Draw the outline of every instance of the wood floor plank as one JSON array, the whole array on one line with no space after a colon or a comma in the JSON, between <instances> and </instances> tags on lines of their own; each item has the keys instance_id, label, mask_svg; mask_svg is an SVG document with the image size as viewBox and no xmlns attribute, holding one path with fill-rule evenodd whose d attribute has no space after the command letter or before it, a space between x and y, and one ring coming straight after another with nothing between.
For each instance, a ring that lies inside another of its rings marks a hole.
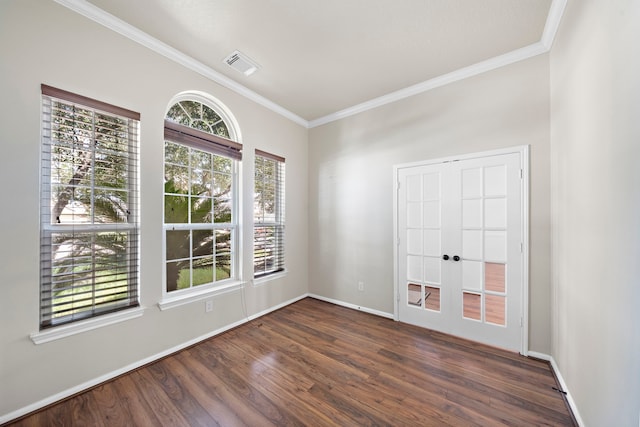
<instances>
[{"instance_id":1,"label":"wood floor plank","mask_svg":"<svg viewBox=\"0 0 640 427\"><path fill-rule=\"evenodd\" d=\"M127 426L132 425L131 420L134 416L128 407L126 399L121 399L115 385L115 380L101 385L91 390L89 393L94 399L98 408L101 408L98 413L105 425L114 425Z\"/></svg>"},{"instance_id":2,"label":"wood floor plank","mask_svg":"<svg viewBox=\"0 0 640 427\"><path fill-rule=\"evenodd\" d=\"M280 352L283 359L287 361L287 369L292 370L313 380L314 384L309 391L310 394L325 401L329 401L335 407L352 417L354 421L361 425L384 424L376 409L369 407L361 401L352 402L353 384L356 384L367 378L367 375L352 367L330 358L294 339L294 334L284 325L280 325L283 330L279 332L264 325L258 330L252 330L248 332L252 341L268 345L269 343L278 342L282 343ZM323 393L325 389L332 390L333 399L327 399Z\"/></svg>"},{"instance_id":3,"label":"wood floor plank","mask_svg":"<svg viewBox=\"0 0 640 427\"><path fill-rule=\"evenodd\" d=\"M160 384L167 397L172 401L174 407L178 409L182 416L186 419L190 426L199 426L204 427L216 425L216 422L191 394L191 388L187 387L185 383L180 381L176 374L176 371L170 368L175 367L173 359L167 358L149 366L145 371L152 375L156 382Z\"/></svg>"},{"instance_id":4,"label":"wood floor plank","mask_svg":"<svg viewBox=\"0 0 640 427\"><path fill-rule=\"evenodd\" d=\"M335 390L343 393L354 394L359 396L364 393L358 389L361 384L368 393L373 393L367 398L379 407L383 401L395 406L395 410L390 411L390 413L403 409L412 419L414 411L411 407L406 408L402 401L405 397L394 388L386 388L379 384L375 384L370 381L372 376L377 376L379 372L389 369L394 364L375 354L380 346L369 347L362 353L357 344L353 345L350 341L335 340L335 345L325 343L322 347L315 350L333 359L367 374L368 378L363 378L356 383L352 380L344 383L351 389ZM279 325L279 329L284 333L291 336L291 329L297 328L298 323L290 323ZM431 383L425 383L426 387L421 390L422 393L430 393L433 388ZM435 401L442 389L436 389L429 397ZM456 424L461 424L459 419Z\"/></svg>"},{"instance_id":5,"label":"wood floor plank","mask_svg":"<svg viewBox=\"0 0 640 427\"><path fill-rule=\"evenodd\" d=\"M446 378L440 382L422 378L421 373L412 370L409 375L418 378L419 381L427 385L420 391L423 393L432 393L430 399L432 403L438 396L433 395L443 395L450 385L450 379ZM351 361L356 361L365 358L371 363L379 361L378 355L374 346L369 346L367 349L368 353L360 356L356 348L351 348L350 357ZM379 369L383 369L387 366L395 365L395 369L401 370L402 361L392 357L387 363L379 363L372 365L370 371L376 371ZM336 346L343 348L350 348L349 342L336 341ZM331 351L332 345L325 344L320 351L326 354ZM480 396L486 406L490 404L490 399L489 395L484 394ZM285 319L290 321L282 328L297 328L297 324L291 322L291 319ZM447 365L447 369L459 369L459 367L454 365ZM422 356L413 352L413 356L417 358ZM334 356L335 359L340 360L342 355ZM464 394L467 390L463 387L460 391ZM407 348L406 351L412 353L412 348ZM360 365L361 370L365 371L367 370ZM482 369L481 374L486 370ZM336 330L335 334L340 334ZM384 352L379 353L384 355Z\"/></svg>"},{"instance_id":6,"label":"wood floor plank","mask_svg":"<svg viewBox=\"0 0 640 427\"><path fill-rule=\"evenodd\" d=\"M98 407L91 393L83 393L76 396L70 401L70 408L66 411L59 411L60 418L65 419L64 425L73 422L77 422L82 425L89 425L99 427L105 425L102 421Z\"/></svg>"},{"instance_id":7,"label":"wood floor plank","mask_svg":"<svg viewBox=\"0 0 640 427\"><path fill-rule=\"evenodd\" d=\"M250 426L259 425L267 427L277 425L266 418L260 411L249 405L241 394L234 392L233 387L227 384L212 371L208 363L204 363L195 356L192 348L179 353L176 356L180 362L189 360L188 367L198 381L198 386L211 398L222 403L233 416L242 421L237 423L231 421L229 425L245 425ZM209 408L210 411L216 411L217 405ZM209 340L201 344L211 344L213 343Z\"/></svg>"},{"instance_id":8,"label":"wood floor plank","mask_svg":"<svg viewBox=\"0 0 640 427\"><path fill-rule=\"evenodd\" d=\"M161 425L161 421L156 415L156 411L147 401L141 393L137 391L137 383L134 381L135 377L131 374L127 374L105 384L109 384L114 388L121 405L127 408L127 415L130 415L128 426L140 426L146 423L149 425ZM108 425L118 425L114 423L104 423Z\"/></svg>"},{"instance_id":9,"label":"wood floor plank","mask_svg":"<svg viewBox=\"0 0 640 427\"><path fill-rule=\"evenodd\" d=\"M575 426L574 421L562 396L550 388L557 385L548 363L523 357L510 352L312 299L307 298L215 337L16 421L10 426L137 426L160 425L183 426L356 426L364 425L395 426Z\"/></svg>"},{"instance_id":10,"label":"wood floor plank","mask_svg":"<svg viewBox=\"0 0 640 427\"><path fill-rule=\"evenodd\" d=\"M234 360L234 366L239 367L244 373L243 377L276 406L284 408L289 415L298 420L303 424L325 425L331 420L322 412L317 410L316 406L299 398L299 393L307 393L310 388L304 386L305 381L300 381L303 385L297 386L296 381L284 373L284 369L271 369L268 364L264 363L262 356L256 357L244 348L234 344L239 340L223 340L217 340L217 347L224 351L230 360Z\"/></svg>"},{"instance_id":11,"label":"wood floor plank","mask_svg":"<svg viewBox=\"0 0 640 427\"><path fill-rule=\"evenodd\" d=\"M134 388L132 392L139 393L152 409L155 416L158 420L160 425L184 426L188 426L188 420L183 417L180 411L166 394L161 384L157 382L149 370L154 364L139 370L133 373L131 379L134 384Z\"/></svg>"},{"instance_id":12,"label":"wood floor plank","mask_svg":"<svg viewBox=\"0 0 640 427\"><path fill-rule=\"evenodd\" d=\"M299 399L310 410L327 419L327 422L315 425L349 425L354 421L345 414L324 400L317 399L310 391L314 384L312 380L299 371L292 369L290 364L280 355L272 351L273 346L266 346L255 341L239 340L235 336L229 341L241 350L251 355L259 363L269 368L260 372L264 380L268 382L267 386L278 392L285 400L287 404L297 404ZM310 421L305 418L305 422Z\"/></svg>"},{"instance_id":13,"label":"wood floor plank","mask_svg":"<svg viewBox=\"0 0 640 427\"><path fill-rule=\"evenodd\" d=\"M173 357L166 359L168 369L174 373L179 387L189 391L194 402L197 402L198 406L208 413L208 417L201 416L205 425L212 426L239 425L245 424L245 421L216 394L212 392L208 386L209 378L207 378L208 372L197 369L196 364L188 355L186 352L182 352ZM206 376L203 379L201 375Z\"/></svg>"},{"instance_id":14,"label":"wood floor plank","mask_svg":"<svg viewBox=\"0 0 640 427\"><path fill-rule=\"evenodd\" d=\"M208 366L220 382L224 383L231 392L242 399L246 405L253 408L261 414L267 420L271 423L278 426L303 425L300 421L288 415L285 408L277 406L262 393L253 386L248 380L249 378L243 370L236 365L234 360L230 358L216 346L203 346L192 347L191 352L204 366Z\"/></svg>"},{"instance_id":15,"label":"wood floor plank","mask_svg":"<svg viewBox=\"0 0 640 427\"><path fill-rule=\"evenodd\" d=\"M540 403L551 405L555 403L563 410L564 402L558 401L556 394L551 387L556 385L555 381L551 375L548 365L537 363L544 368L534 372L524 371L521 363L529 360L519 356L519 366L504 364L500 360L496 361L492 358L487 358L485 353L475 357L465 350L453 350L449 347L443 345L441 350L436 349L432 342L426 345L412 338L409 346L394 341L393 346L407 356L413 353L414 357L429 355L437 360L448 363L447 369L464 369L467 375L474 374L476 378L480 380L493 381L500 388L512 394L525 394L529 400L539 399ZM530 385L535 383L541 385L540 390L532 391L531 387L522 387L522 383ZM340 334L347 329L336 329L333 333ZM367 350L374 350L370 346ZM351 339L356 338L351 335Z\"/></svg>"}]
</instances>

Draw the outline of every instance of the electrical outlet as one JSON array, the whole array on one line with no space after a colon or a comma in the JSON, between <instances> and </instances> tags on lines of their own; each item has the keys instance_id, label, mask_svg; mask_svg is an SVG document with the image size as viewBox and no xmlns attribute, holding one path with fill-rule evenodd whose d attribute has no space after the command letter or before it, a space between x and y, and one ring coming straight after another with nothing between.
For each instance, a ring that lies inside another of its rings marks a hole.
<instances>
[{"instance_id":1,"label":"electrical outlet","mask_svg":"<svg viewBox=\"0 0 640 427\"><path fill-rule=\"evenodd\" d=\"M205 302L205 312L211 312L213 309L213 300L209 300Z\"/></svg>"},{"instance_id":2,"label":"electrical outlet","mask_svg":"<svg viewBox=\"0 0 640 427\"><path fill-rule=\"evenodd\" d=\"M362 281L358 281L358 291L364 291L364 282Z\"/></svg>"}]
</instances>

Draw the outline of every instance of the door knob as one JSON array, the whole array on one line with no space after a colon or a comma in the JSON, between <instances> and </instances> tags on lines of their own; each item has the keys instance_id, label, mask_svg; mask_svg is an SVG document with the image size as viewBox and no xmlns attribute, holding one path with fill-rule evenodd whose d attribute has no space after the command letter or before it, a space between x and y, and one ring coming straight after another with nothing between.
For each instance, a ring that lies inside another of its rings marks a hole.
<instances>
[{"instance_id":1,"label":"door knob","mask_svg":"<svg viewBox=\"0 0 640 427\"><path fill-rule=\"evenodd\" d=\"M449 260L449 256L446 254L442 256L442 259L446 261L447 260Z\"/></svg>"},{"instance_id":2,"label":"door knob","mask_svg":"<svg viewBox=\"0 0 640 427\"><path fill-rule=\"evenodd\" d=\"M458 255L454 255L456 256L453 256L453 260L457 262L458 260L459 262L460 258Z\"/></svg>"}]
</instances>

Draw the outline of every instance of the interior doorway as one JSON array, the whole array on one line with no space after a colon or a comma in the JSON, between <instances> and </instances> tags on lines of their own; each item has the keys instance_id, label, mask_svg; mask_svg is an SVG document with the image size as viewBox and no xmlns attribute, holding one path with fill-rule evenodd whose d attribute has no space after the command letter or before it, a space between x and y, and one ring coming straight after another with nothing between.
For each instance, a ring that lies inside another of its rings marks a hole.
<instances>
[{"instance_id":1,"label":"interior doorway","mask_svg":"<svg viewBox=\"0 0 640 427\"><path fill-rule=\"evenodd\" d=\"M527 278L528 146L402 165L394 167L395 189L394 228L396 236L395 278L396 302L395 316L397 320L523 353L527 353Z\"/></svg>"}]
</instances>

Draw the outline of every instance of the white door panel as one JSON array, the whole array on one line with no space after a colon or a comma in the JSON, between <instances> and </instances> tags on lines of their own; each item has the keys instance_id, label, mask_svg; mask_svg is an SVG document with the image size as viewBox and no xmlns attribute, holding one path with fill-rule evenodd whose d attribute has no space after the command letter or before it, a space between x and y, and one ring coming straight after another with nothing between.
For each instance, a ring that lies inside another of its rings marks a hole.
<instances>
[{"instance_id":1,"label":"white door panel","mask_svg":"<svg viewBox=\"0 0 640 427\"><path fill-rule=\"evenodd\" d=\"M398 168L396 178L399 184L397 195L398 277L398 317L401 321L517 351L521 349L522 334L523 260L521 250L523 231L521 153L509 153L483 157Z\"/></svg>"},{"instance_id":2,"label":"white door panel","mask_svg":"<svg viewBox=\"0 0 640 427\"><path fill-rule=\"evenodd\" d=\"M428 167L422 167L401 172L401 178L405 190L401 192L399 203L405 207L398 215L398 230L401 230L400 241L402 255L398 260L398 269L404 281L404 292L400 292L400 305L412 309L404 311L402 318L404 322L420 325L425 321L437 328L445 327L441 307L450 304L448 291L442 292L443 263L441 258L442 250L442 179L441 175L444 168L441 164Z\"/></svg>"}]
</instances>

